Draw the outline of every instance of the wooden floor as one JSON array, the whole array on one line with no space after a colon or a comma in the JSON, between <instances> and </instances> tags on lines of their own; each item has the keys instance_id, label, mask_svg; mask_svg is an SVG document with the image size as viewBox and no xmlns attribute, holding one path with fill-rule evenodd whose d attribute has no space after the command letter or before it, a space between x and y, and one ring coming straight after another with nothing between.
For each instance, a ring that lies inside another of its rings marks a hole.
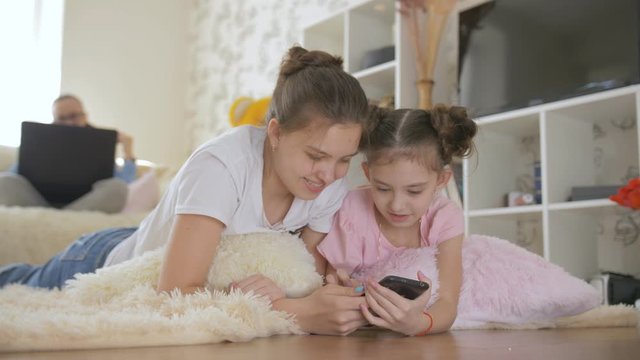
<instances>
[{"instance_id":1,"label":"wooden floor","mask_svg":"<svg viewBox=\"0 0 640 360\"><path fill-rule=\"evenodd\" d=\"M177 359L185 360L218 359L327 359L331 360L354 359L397 359L401 360L416 359L540 359L546 360L595 359L640 359L640 331L636 328L609 328L603 329L492 331L457 331L420 338L399 337L391 332L373 330L361 331L347 337L309 336L281 336L255 340L245 343L229 343L194 346L118 349L31 353L0 354L0 359Z\"/></svg>"}]
</instances>

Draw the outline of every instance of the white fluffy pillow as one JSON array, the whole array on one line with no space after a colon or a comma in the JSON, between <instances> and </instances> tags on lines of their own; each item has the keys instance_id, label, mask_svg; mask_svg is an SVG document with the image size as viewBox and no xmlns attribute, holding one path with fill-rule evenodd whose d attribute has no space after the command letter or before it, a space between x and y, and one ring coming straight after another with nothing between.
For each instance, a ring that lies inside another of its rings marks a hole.
<instances>
[{"instance_id":1,"label":"white fluffy pillow","mask_svg":"<svg viewBox=\"0 0 640 360\"><path fill-rule=\"evenodd\" d=\"M288 297L303 297L322 285L322 278L316 271L313 257L307 250L301 239L294 235L273 232L223 236L209 272L207 288L212 291L225 289L233 281L238 281L257 273L261 273L272 280L283 289ZM119 264L98 270L95 274L82 274L67 282L67 291L72 292L80 298L108 300L115 296L119 296L137 286L155 286L159 277L160 266L164 255L164 247Z\"/></svg>"},{"instance_id":2,"label":"white fluffy pillow","mask_svg":"<svg viewBox=\"0 0 640 360\"><path fill-rule=\"evenodd\" d=\"M16 162L17 158L17 148L13 147L6 146L0 145L0 172L8 170L10 166Z\"/></svg>"}]
</instances>

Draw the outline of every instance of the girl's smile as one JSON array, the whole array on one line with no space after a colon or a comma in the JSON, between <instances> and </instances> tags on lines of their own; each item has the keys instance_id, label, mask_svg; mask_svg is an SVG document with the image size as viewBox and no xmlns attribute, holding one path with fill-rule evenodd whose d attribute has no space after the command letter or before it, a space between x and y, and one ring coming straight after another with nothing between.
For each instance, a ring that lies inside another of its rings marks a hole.
<instances>
[{"instance_id":1,"label":"girl's smile","mask_svg":"<svg viewBox=\"0 0 640 360\"><path fill-rule=\"evenodd\" d=\"M397 223L401 223L409 219L410 215L405 215L390 213L388 213L388 216L391 221Z\"/></svg>"}]
</instances>

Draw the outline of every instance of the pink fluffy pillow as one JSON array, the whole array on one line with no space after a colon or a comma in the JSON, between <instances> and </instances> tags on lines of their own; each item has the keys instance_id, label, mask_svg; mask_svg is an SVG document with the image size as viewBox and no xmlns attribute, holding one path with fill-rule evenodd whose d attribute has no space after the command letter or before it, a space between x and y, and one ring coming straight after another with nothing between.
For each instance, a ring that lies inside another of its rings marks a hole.
<instances>
[{"instance_id":1,"label":"pink fluffy pillow","mask_svg":"<svg viewBox=\"0 0 640 360\"><path fill-rule=\"evenodd\" d=\"M453 327L478 327L488 323L520 324L533 321L540 322L550 321L558 317L574 315L590 310L600 304L600 298L596 290L584 281L574 277L558 266L551 263L539 256L505 240L487 236L473 235L463 241L463 280L458 309L458 315ZM428 306L435 302L439 286L436 262L437 248L426 247L418 249L407 249L399 251L385 261L353 275L359 278L370 276L375 279L380 279L386 275L397 275L415 279L418 269L432 280L432 298Z\"/></svg>"}]
</instances>

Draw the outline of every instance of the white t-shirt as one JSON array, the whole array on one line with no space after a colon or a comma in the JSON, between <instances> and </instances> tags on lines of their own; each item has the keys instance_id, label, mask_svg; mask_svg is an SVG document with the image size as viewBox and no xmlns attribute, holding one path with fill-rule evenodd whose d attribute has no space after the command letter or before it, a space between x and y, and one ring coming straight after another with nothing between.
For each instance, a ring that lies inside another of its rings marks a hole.
<instances>
[{"instance_id":1,"label":"white t-shirt","mask_svg":"<svg viewBox=\"0 0 640 360\"><path fill-rule=\"evenodd\" d=\"M315 200L305 200L294 198L292 205L282 222L276 225L269 224L266 219L262 199L263 149L266 133L266 129L250 126L242 126L233 129L199 147L189 158L174 178L169 188L157 206L142 222L138 230L111 251L104 266L114 265L162 246L168 242L173 222L177 214L195 214L209 216L217 219L227 226L222 234L238 234L274 231L295 231L306 226L317 232L326 233L330 230L334 213L338 210L347 192L348 188L345 178L340 179L326 187Z\"/></svg>"}]
</instances>

